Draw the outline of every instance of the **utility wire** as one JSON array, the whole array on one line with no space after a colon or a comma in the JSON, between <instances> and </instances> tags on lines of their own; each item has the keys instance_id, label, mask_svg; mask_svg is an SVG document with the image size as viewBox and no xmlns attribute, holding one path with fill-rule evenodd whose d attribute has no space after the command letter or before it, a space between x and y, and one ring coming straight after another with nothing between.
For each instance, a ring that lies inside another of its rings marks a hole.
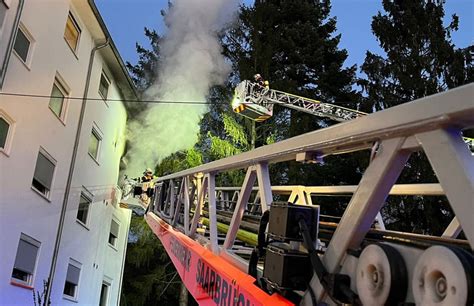
<instances>
[{"instance_id":1,"label":"utility wire","mask_svg":"<svg viewBox=\"0 0 474 306\"><path fill-rule=\"evenodd\" d=\"M215 103L211 103L204 101L194 101L160 100L145 100L123 99L112 99L92 98L86 98L86 100L91 101L97 101L116 102L139 103L144 103L167 104L191 104L200 105L223 104L231 104L226 102ZM48 95L30 94L20 93L0 92L0 96L12 96L16 97L39 98L50 99L54 98L56 99L75 100L84 100L83 97L58 96Z\"/></svg>"}]
</instances>

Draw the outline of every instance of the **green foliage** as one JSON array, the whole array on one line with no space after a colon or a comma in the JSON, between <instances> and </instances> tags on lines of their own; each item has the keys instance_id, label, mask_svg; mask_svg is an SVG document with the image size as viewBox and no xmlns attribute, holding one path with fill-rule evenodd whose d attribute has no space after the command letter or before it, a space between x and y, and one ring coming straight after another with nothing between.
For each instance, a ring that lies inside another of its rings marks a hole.
<instances>
[{"instance_id":1,"label":"green foliage","mask_svg":"<svg viewBox=\"0 0 474 306\"><path fill-rule=\"evenodd\" d=\"M224 130L225 128L226 135L232 139L232 143L236 146L241 146L244 148L248 148L248 135L243 126L238 123L235 118L228 114L224 113L222 114L224 125Z\"/></svg>"},{"instance_id":2,"label":"green foliage","mask_svg":"<svg viewBox=\"0 0 474 306\"><path fill-rule=\"evenodd\" d=\"M256 1L255 5L250 7L242 6L237 24L227 32L223 39L224 53L233 64L234 70L231 81L236 82L240 79L252 79L254 73L260 73L270 81L270 87L303 96L356 108L360 102L360 95L352 88L356 81L355 74L356 66L344 68L343 64L347 57L347 50L339 49L340 35L336 35L336 19L330 17L330 1L281 0L277 1ZM274 142L315 130L331 122L305 113L286 109L276 104L273 117L262 123L256 123L256 146ZM273 183L278 184L291 183L314 185L314 167L307 167L297 163L283 163L271 166ZM346 168L344 172L338 175L343 176L350 172L355 172L353 168Z\"/></svg>"},{"instance_id":3,"label":"green foliage","mask_svg":"<svg viewBox=\"0 0 474 306\"><path fill-rule=\"evenodd\" d=\"M148 226L143 218L133 214L131 224L125 266L121 304L123 306L133 306L156 305L157 300L158 301L172 305L177 305L178 301L180 282L175 270L161 243Z\"/></svg>"},{"instance_id":4,"label":"green foliage","mask_svg":"<svg viewBox=\"0 0 474 306\"><path fill-rule=\"evenodd\" d=\"M367 75L367 79L360 82L368 96L366 106L367 110L379 110L452 88L474 81L474 70L473 57L474 45L461 49L456 48L451 40L451 33L458 30L459 18L454 14L448 26L444 26L444 1L435 1L413 0L395 1L383 0L383 6L385 13L380 12L373 17L372 28L374 34L385 52L386 57L367 52L366 58L361 70Z\"/></svg>"},{"instance_id":5,"label":"green foliage","mask_svg":"<svg viewBox=\"0 0 474 306\"><path fill-rule=\"evenodd\" d=\"M201 152L194 148L188 150L184 150L176 152L165 158L156 166L155 173L158 176L162 176L180 171L197 166L202 164L203 157Z\"/></svg>"},{"instance_id":6,"label":"green foliage","mask_svg":"<svg viewBox=\"0 0 474 306\"><path fill-rule=\"evenodd\" d=\"M395 1L383 0L384 11L373 17L372 28L374 34L385 52L385 57L368 52L361 70L368 76L360 82L367 95L365 103L366 111L384 109L474 81L472 55L473 45L463 49L456 49L451 40L451 34L458 29L459 18L454 14L448 26L444 26L444 1L404 0ZM390 227L400 230L439 235L453 216L452 212L445 198L437 197L402 197L388 198L388 205L383 209L392 217L387 220ZM419 152L413 154L397 183L438 182L425 155Z\"/></svg>"}]
</instances>

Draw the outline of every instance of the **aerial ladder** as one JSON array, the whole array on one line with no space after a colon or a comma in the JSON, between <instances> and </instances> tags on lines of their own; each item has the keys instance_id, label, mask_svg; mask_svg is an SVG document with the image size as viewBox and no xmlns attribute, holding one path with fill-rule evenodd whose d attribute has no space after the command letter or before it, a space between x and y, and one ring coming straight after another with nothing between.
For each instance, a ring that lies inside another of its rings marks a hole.
<instances>
[{"instance_id":1,"label":"aerial ladder","mask_svg":"<svg viewBox=\"0 0 474 306\"><path fill-rule=\"evenodd\" d=\"M262 122L273 116L273 109L274 105L280 105L284 107L316 116L333 120L337 122L343 122L361 117L367 115L367 113L333 104L292 94L262 86L256 83L251 82L248 80L244 80L236 86L232 104L233 111L241 115L257 122ZM474 155L474 138L463 137L466 144Z\"/></svg>"},{"instance_id":2,"label":"aerial ladder","mask_svg":"<svg viewBox=\"0 0 474 306\"><path fill-rule=\"evenodd\" d=\"M152 194L146 185L147 198L140 195L140 185L129 180L124 189L123 207L142 206L146 222L161 241L188 290L200 305L362 305L472 305L474 301L474 201L474 160L462 137L462 130L474 127L474 84L470 84L449 91L367 115L334 106L327 116L337 121L353 116L353 120L275 143L233 156L155 179ZM376 152L357 186L272 186L268 165L287 161L318 162L326 156L347 154L372 148L374 143L379 143ZM377 218L389 195L422 197L445 196L455 216L440 236L390 230ZM439 183L395 184L410 155L420 151L425 153L438 179ZM254 97L262 100L248 100L241 111L255 119L271 115L268 97L279 92L266 90ZM347 197L347 206L342 216L322 215L319 199L323 197ZM220 174L242 168L246 174L241 186L217 186L216 181ZM291 97L294 106L301 107L308 99ZM326 115L328 109L319 108ZM238 97L246 99L247 94Z\"/></svg>"}]
</instances>

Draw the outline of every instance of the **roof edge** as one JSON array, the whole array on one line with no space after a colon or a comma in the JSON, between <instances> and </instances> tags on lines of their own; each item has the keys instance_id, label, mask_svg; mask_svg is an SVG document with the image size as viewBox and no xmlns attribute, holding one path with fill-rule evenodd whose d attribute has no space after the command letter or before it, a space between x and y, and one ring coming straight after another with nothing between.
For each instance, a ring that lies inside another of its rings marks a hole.
<instances>
[{"instance_id":1,"label":"roof edge","mask_svg":"<svg viewBox=\"0 0 474 306\"><path fill-rule=\"evenodd\" d=\"M88 0L88 3L94 14L100 26L106 37L110 42L109 44L125 76L136 99L139 99L138 93L136 88L125 65L121 56L113 40L97 7L94 0Z\"/></svg>"}]
</instances>

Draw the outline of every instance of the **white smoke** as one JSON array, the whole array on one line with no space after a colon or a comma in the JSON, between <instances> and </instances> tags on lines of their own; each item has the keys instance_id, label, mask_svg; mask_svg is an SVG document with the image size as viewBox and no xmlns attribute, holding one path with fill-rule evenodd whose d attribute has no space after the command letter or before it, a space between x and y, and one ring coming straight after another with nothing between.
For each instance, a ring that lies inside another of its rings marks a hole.
<instances>
[{"instance_id":1,"label":"white smoke","mask_svg":"<svg viewBox=\"0 0 474 306\"><path fill-rule=\"evenodd\" d=\"M239 3L235 0L175 0L165 18L168 27L168 31L160 46L161 50L162 64L158 73L160 79L146 93L146 100L158 100L183 102L192 101L205 101L211 86L223 83L230 71L230 66L225 62L217 34L233 16ZM198 141L199 121L207 109L206 105L179 103L169 104L153 104L144 112L143 116L129 125L127 134L131 147L126 156L127 164L127 173L131 175L140 174L147 167L153 168L161 159L177 151L190 148Z\"/></svg>"}]
</instances>

